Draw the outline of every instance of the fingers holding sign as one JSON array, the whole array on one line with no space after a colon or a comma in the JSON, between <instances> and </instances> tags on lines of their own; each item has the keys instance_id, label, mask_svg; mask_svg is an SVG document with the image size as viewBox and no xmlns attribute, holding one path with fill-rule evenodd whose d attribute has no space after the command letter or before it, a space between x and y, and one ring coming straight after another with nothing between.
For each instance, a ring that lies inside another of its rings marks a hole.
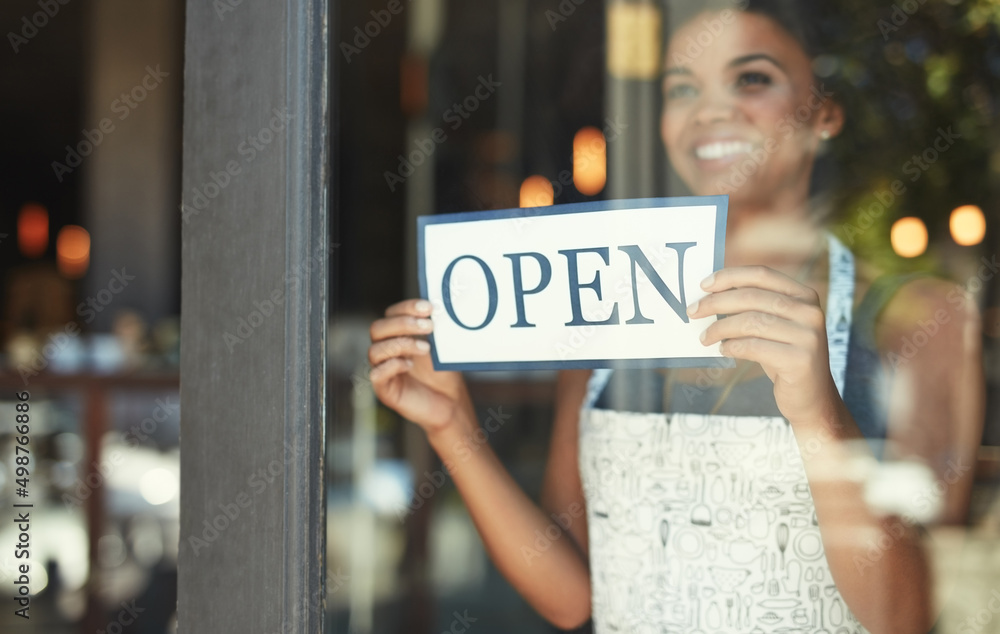
<instances>
[{"instance_id":1,"label":"fingers holding sign","mask_svg":"<svg viewBox=\"0 0 1000 634\"><path fill-rule=\"evenodd\" d=\"M455 372L443 372L434 370L430 354L431 347L425 337L433 331L431 302L419 299L409 299L390 306L383 317L373 322L370 328L371 342L367 355L372 368L369 376L376 394L383 403L428 430L446 423L457 407L463 406L468 397L461 375Z\"/></svg>"},{"instance_id":2,"label":"fingers holding sign","mask_svg":"<svg viewBox=\"0 0 1000 634\"><path fill-rule=\"evenodd\" d=\"M703 332L702 341L706 346L721 342L720 349L723 355L759 363L773 383L776 402L783 415L791 421L815 419L820 413L828 411L831 399L838 398L830 371L825 318L816 291L773 269L763 266L723 268L703 281L702 286L710 294L688 307L688 315L694 319L725 314Z\"/></svg>"}]
</instances>

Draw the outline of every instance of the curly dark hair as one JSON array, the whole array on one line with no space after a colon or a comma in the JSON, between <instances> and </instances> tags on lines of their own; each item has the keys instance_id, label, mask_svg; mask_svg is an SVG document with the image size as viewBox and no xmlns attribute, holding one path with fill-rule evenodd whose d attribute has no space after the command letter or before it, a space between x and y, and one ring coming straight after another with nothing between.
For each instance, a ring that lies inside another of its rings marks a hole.
<instances>
[{"instance_id":1,"label":"curly dark hair","mask_svg":"<svg viewBox=\"0 0 1000 634\"><path fill-rule=\"evenodd\" d=\"M831 51L837 40L831 32L837 25L836 15L830 11L831 2L806 2L802 0L661 0L664 14L664 42L669 41L677 30L702 13L728 10L755 13L769 17L780 25L799 42L807 54L812 58Z\"/></svg>"}]
</instances>

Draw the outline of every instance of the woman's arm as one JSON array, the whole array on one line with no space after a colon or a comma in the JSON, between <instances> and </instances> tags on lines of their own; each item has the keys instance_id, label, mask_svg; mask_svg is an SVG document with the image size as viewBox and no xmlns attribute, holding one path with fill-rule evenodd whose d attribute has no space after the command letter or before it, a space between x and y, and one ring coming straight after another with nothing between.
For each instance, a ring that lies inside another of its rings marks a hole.
<instances>
[{"instance_id":1,"label":"woman's arm","mask_svg":"<svg viewBox=\"0 0 1000 634\"><path fill-rule=\"evenodd\" d=\"M936 615L932 605L932 581L928 558L923 545L919 527L895 515L883 515L872 510L864 499L863 463L874 461L867 444L846 406L837 394L831 397L834 404L827 415L792 423L814 500L818 522L827 560L838 588L853 613L870 632L924 634L930 630Z\"/></svg>"},{"instance_id":2,"label":"woman's arm","mask_svg":"<svg viewBox=\"0 0 1000 634\"><path fill-rule=\"evenodd\" d=\"M542 506L549 513L568 520L560 524L571 535L585 562L589 562L589 548L587 528L586 503L583 491L578 462L579 434L579 409L586 395L588 381L591 375L591 370L566 370L559 373L556 396L556 409L541 497Z\"/></svg>"},{"instance_id":3,"label":"woman's arm","mask_svg":"<svg viewBox=\"0 0 1000 634\"><path fill-rule=\"evenodd\" d=\"M567 524L571 533L576 532L581 521L585 521L582 508L547 509L554 517L537 506L514 481L488 444L478 445L472 433L480 427L473 418L463 413L435 432L428 434L429 441L449 470L491 558L504 576L535 609L551 623L563 629L573 629L585 623L590 616L590 580L586 558L573 538L566 537L560 524Z\"/></svg>"},{"instance_id":4,"label":"woman's arm","mask_svg":"<svg viewBox=\"0 0 1000 634\"><path fill-rule=\"evenodd\" d=\"M940 504L942 510L937 522L944 524L964 524L967 518L978 448L981 441L985 401L985 389L982 365L980 316L974 301L958 285L938 279L924 279L908 283L895 294L882 313L876 327L876 339L887 369L893 377L890 396L887 458L918 457L934 471L935 487L919 494L911 501L921 512Z\"/></svg>"},{"instance_id":5,"label":"woman's arm","mask_svg":"<svg viewBox=\"0 0 1000 634\"><path fill-rule=\"evenodd\" d=\"M420 345L420 337L431 332L429 304L409 300L388 308L385 318L372 323L369 356L372 367L371 378L376 395L387 405L425 430L429 441L448 470L493 561L504 576L541 615L556 626L569 629L586 622L590 615L590 581L585 557L572 539L562 539L558 511L554 520L533 503L513 479L487 443L475 434L480 428L460 373L434 371L426 345ZM569 401L579 395L579 390L561 390L557 411L566 412L574 407ZM564 459L546 476L560 482L568 480L555 469L568 468ZM580 407L582 396L574 405ZM571 525L569 531L579 531ZM564 412L562 420L569 421Z\"/></svg>"},{"instance_id":6,"label":"woman's arm","mask_svg":"<svg viewBox=\"0 0 1000 634\"><path fill-rule=\"evenodd\" d=\"M854 614L870 632L927 632L933 621L929 567L917 528L895 517L875 514L864 500L863 480L857 474L858 456L874 460L856 424L839 395L830 372L824 315L816 291L768 267L735 267L717 272L703 287L711 293L690 309L692 318L720 314L729 315L709 326L704 341L706 345L721 341L723 354L760 363L774 384L775 399L781 412L792 424L810 484L827 559L836 584ZM904 396L926 407L929 400L941 399L940 392L928 391L920 396L911 393Z\"/></svg>"}]
</instances>

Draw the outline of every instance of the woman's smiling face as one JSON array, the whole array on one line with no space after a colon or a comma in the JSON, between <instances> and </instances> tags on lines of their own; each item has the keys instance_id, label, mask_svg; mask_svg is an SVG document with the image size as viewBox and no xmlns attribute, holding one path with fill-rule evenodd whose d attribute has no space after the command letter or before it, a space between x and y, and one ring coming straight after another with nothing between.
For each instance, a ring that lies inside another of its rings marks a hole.
<instances>
[{"instance_id":1,"label":"woman's smiling face","mask_svg":"<svg viewBox=\"0 0 1000 634\"><path fill-rule=\"evenodd\" d=\"M667 50L663 86L665 106L661 122L661 134L673 167L696 195L730 193L731 201L762 205L773 204L781 193L796 192L806 196L814 157L823 132L835 137L842 124L842 111L814 83L810 59L797 40L770 17L749 12L733 11L720 13L704 12L684 25L673 36ZM710 35L712 39L707 45L692 46Z\"/></svg>"}]
</instances>

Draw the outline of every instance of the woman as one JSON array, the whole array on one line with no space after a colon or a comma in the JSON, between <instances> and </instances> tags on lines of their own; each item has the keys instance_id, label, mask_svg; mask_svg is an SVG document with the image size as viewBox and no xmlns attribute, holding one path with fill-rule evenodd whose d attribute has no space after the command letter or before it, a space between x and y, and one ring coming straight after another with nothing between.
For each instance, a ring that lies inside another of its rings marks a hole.
<instances>
[{"instance_id":1,"label":"woman","mask_svg":"<svg viewBox=\"0 0 1000 634\"><path fill-rule=\"evenodd\" d=\"M422 427L453 478L493 561L512 584L549 621L562 628L576 627L593 617L596 632L751 631L926 632L934 620L928 564L916 525L868 506L859 469L887 437L895 455L923 455L943 480L945 457L967 465L977 440L982 401L977 311L952 284L928 278L869 282L845 247L819 229L809 207L812 167L822 144L842 131L844 111L814 79L807 43L787 14L752 2L742 10L702 2L695 12L677 20L666 51L661 135L673 168L695 195L730 194L726 267L702 283L709 295L688 309L692 318L727 315L710 326L703 341L738 361L732 370L563 371L559 376L554 426L540 509L523 493L487 446L470 452L478 425L461 374L433 371L424 337L433 330L428 302L412 299L392 306L371 326L371 379L380 400ZM916 355L905 353L904 343L932 318L939 328ZM967 498L971 472L947 479L949 500ZM693 55L686 44L710 32L712 43ZM878 408L880 393L882 388L889 406Z\"/></svg>"}]
</instances>

